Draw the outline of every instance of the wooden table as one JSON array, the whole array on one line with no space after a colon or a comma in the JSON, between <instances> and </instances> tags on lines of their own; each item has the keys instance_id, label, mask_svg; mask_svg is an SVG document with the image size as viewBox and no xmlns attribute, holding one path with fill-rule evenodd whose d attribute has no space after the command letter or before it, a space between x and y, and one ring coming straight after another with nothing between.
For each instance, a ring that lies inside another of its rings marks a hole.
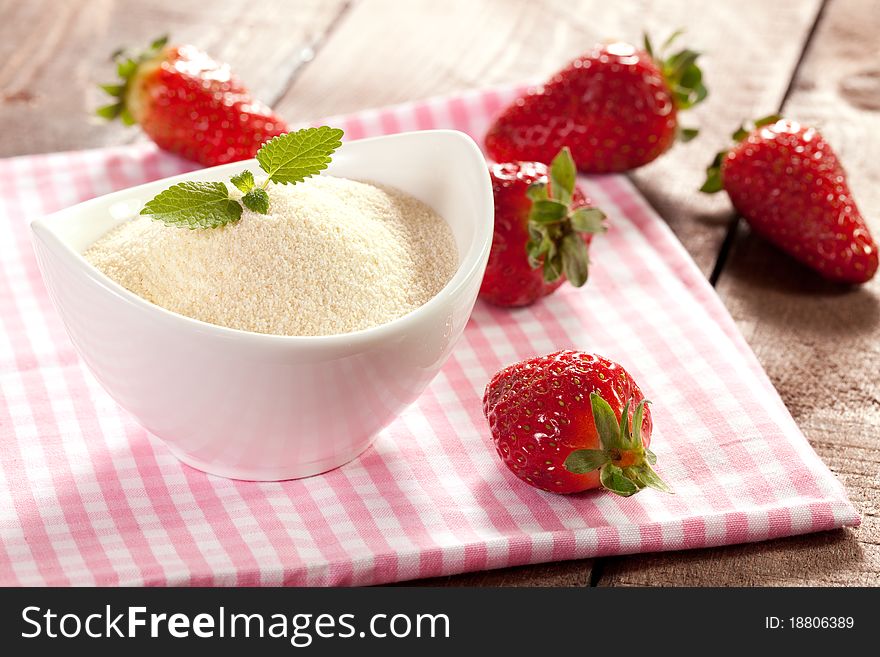
<instances>
[{"instance_id":1,"label":"wooden table","mask_svg":"<svg viewBox=\"0 0 880 657\"><path fill-rule=\"evenodd\" d=\"M546 75L595 42L610 37L639 39L643 27L660 39L677 27L686 26L688 44L705 53L703 64L711 95L689 118L702 129L701 137L631 175L633 180L668 223L717 290L812 445L843 482L864 519L861 528L724 548L576 561L443 578L430 583L458 585L880 585L880 277L860 289L844 289L825 282L749 233L722 195L708 197L696 193L705 166L741 120L776 112L819 125L848 169L854 192L877 237L880 232L880 0L815 0L635 1L612 3L601 0L373 0L224 1L0 0L0 156L101 146L140 139L139 131L92 121L89 113L103 99L93 84L114 78L107 55L122 44L144 44L162 32L198 45L231 64L253 91L291 121Z\"/></svg>"}]
</instances>

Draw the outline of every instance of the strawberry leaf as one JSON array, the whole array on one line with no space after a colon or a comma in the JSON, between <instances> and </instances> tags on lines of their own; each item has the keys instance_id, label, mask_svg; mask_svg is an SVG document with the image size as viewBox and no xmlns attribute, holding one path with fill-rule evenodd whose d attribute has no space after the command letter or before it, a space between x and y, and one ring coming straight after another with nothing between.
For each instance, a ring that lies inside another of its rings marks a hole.
<instances>
[{"instance_id":1,"label":"strawberry leaf","mask_svg":"<svg viewBox=\"0 0 880 657\"><path fill-rule=\"evenodd\" d=\"M630 443L629 438L630 434L629 419L630 401L627 401L621 414L621 417L619 425L619 434L623 442Z\"/></svg>"},{"instance_id":2,"label":"strawberry leaf","mask_svg":"<svg viewBox=\"0 0 880 657\"><path fill-rule=\"evenodd\" d=\"M550 283L558 280L562 273L562 260L561 255L558 251L548 256L543 260L543 277L546 282Z\"/></svg>"},{"instance_id":3,"label":"strawberry leaf","mask_svg":"<svg viewBox=\"0 0 880 657\"><path fill-rule=\"evenodd\" d=\"M627 445L621 440L620 427L617 419L612 408L597 392L591 392L590 397L593 417L602 448L606 450L619 449L626 449Z\"/></svg>"},{"instance_id":4,"label":"strawberry leaf","mask_svg":"<svg viewBox=\"0 0 880 657\"><path fill-rule=\"evenodd\" d=\"M641 434L645 407L648 402L646 400L642 400L636 407L633 414L632 427L632 434L628 431L624 432L623 434L625 438L630 439L631 444L638 449L643 449L643 442Z\"/></svg>"},{"instance_id":5,"label":"strawberry leaf","mask_svg":"<svg viewBox=\"0 0 880 657\"><path fill-rule=\"evenodd\" d=\"M565 469L575 474L585 474L598 469L610 461L610 456L605 450L585 449L580 449L571 452L564 462Z\"/></svg>"},{"instance_id":6,"label":"strawberry leaf","mask_svg":"<svg viewBox=\"0 0 880 657\"><path fill-rule=\"evenodd\" d=\"M682 28L679 28L672 33L663 43L660 50L663 52L670 48L674 42L676 40L686 31Z\"/></svg>"},{"instance_id":7,"label":"strawberry leaf","mask_svg":"<svg viewBox=\"0 0 880 657\"><path fill-rule=\"evenodd\" d=\"M662 46L660 52L655 55L652 51L648 51L661 70L662 75L672 94L677 109L686 110L703 101L708 96L708 90L703 83L701 70L696 63L700 53L689 49L685 49L666 57L664 53L681 33L680 30L673 33Z\"/></svg>"},{"instance_id":8,"label":"strawberry leaf","mask_svg":"<svg viewBox=\"0 0 880 657\"><path fill-rule=\"evenodd\" d=\"M576 177L576 167L568 147L563 147L552 161L550 169L550 176L551 186L550 193L552 197L566 206L570 204L575 187Z\"/></svg>"},{"instance_id":9,"label":"strawberry leaf","mask_svg":"<svg viewBox=\"0 0 880 657\"><path fill-rule=\"evenodd\" d=\"M340 146L343 133L341 129L323 126L300 130L278 136L263 145L256 155L259 165L268 175L268 180L275 183L288 184L295 184L327 168L333 152Z\"/></svg>"},{"instance_id":10,"label":"strawberry leaf","mask_svg":"<svg viewBox=\"0 0 880 657\"><path fill-rule=\"evenodd\" d=\"M600 467L600 481L603 487L619 495L630 496L647 486L667 493L673 492L651 467L656 461L656 456L644 447L641 430L647 400L640 401L633 412L632 425L629 421L630 400L623 406L619 423L611 406L598 393L593 392L590 396L594 422L602 450L577 450L571 453L564 463L565 468L577 474L588 472Z\"/></svg>"},{"instance_id":11,"label":"strawberry leaf","mask_svg":"<svg viewBox=\"0 0 880 657\"><path fill-rule=\"evenodd\" d=\"M533 201L547 200L549 198L547 186L545 183L531 183L527 189L526 196Z\"/></svg>"},{"instance_id":12,"label":"strawberry leaf","mask_svg":"<svg viewBox=\"0 0 880 657\"><path fill-rule=\"evenodd\" d=\"M134 59L126 58L118 62L117 67L117 75L124 80L131 78L137 69L138 64Z\"/></svg>"},{"instance_id":13,"label":"strawberry leaf","mask_svg":"<svg viewBox=\"0 0 880 657\"><path fill-rule=\"evenodd\" d=\"M587 281L589 259L586 244L577 234L603 232L605 215L598 209L590 207L572 208L577 173L575 164L568 148L564 147L553 159L549 172L550 184L540 182L531 184L524 193L531 202L528 220L529 239L526 244L526 255L533 270L543 266L543 278L548 283L556 281L563 274L577 288Z\"/></svg>"},{"instance_id":14,"label":"strawberry leaf","mask_svg":"<svg viewBox=\"0 0 880 657\"><path fill-rule=\"evenodd\" d=\"M229 198L229 193L225 184L218 182L195 182L189 181L174 185L162 192L146 204L140 214L149 216L170 226L186 227L191 229L200 228L214 228L239 221L242 211L241 205L236 201Z\"/></svg>"},{"instance_id":15,"label":"strawberry leaf","mask_svg":"<svg viewBox=\"0 0 880 657\"><path fill-rule=\"evenodd\" d=\"M538 200L533 202L529 217L529 221L539 225L557 223L564 219L568 210L568 205L552 198L545 200Z\"/></svg>"},{"instance_id":16,"label":"strawberry leaf","mask_svg":"<svg viewBox=\"0 0 880 657\"><path fill-rule=\"evenodd\" d=\"M605 232L605 222L606 214L597 208L580 208L571 213L570 219L573 230L580 233L589 233L593 234Z\"/></svg>"},{"instance_id":17,"label":"strawberry leaf","mask_svg":"<svg viewBox=\"0 0 880 657\"><path fill-rule=\"evenodd\" d=\"M125 86L121 84L100 84L99 87L104 91L110 95L115 97L119 97L124 93Z\"/></svg>"},{"instance_id":18,"label":"strawberry leaf","mask_svg":"<svg viewBox=\"0 0 880 657\"><path fill-rule=\"evenodd\" d=\"M706 179L700 189L701 192L708 193L715 193L723 189L723 182L721 174L721 167L723 160L727 153L726 151L718 152L713 161L706 170Z\"/></svg>"},{"instance_id":19,"label":"strawberry leaf","mask_svg":"<svg viewBox=\"0 0 880 657\"><path fill-rule=\"evenodd\" d=\"M747 138L750 132L745 125L741 125L732 135L732 139L737 143L741 142Z\"/></svg>"},{"instance_id":20,"label":"strawberry leaf","mask_svg":"<svg viewBox=\"0 0 880 657\"><path fill-rule=\"evenodd\" d=\"M695 128L680 127L678 131L677 137L682 143L686 143L694 139L699 134L699 130Z\"/></svg>"},{"instance_id":21,"label":"strawberry leaf","mask_svg":"<svg viewBox=\"0 0 880 657\"><path fill-rule=\"evenodd\" d=\"M583 241L577 234L572 233L562 237L560 251L562 259L562 269L568 281L575 287L582 287L586 282L588 277L589 259L587 247Z\"/></svg>"},{"instance_id":22,"label":"strawberry leaf","mask_svg":"<svg viewBox=\"0 0 880 657\"><path fill-rule=\"evenodd\" d=\"M632 468L637 472L640 482L647 486L662 492L673 494L672 490L647 463L642 466L637 468Z\"/></svg>"},{"instance_id":23,"label":"strawberry leaf","mask_svg":"<svg viewBox=\"0 0 880 657\"><path fill-rule=\"evenodd\" d=\"M159 37L153 40L150 45L150 49L157 52L163 48L168 43L169 37L167 34Z\"/></svg>"},{"instance_id":24,"label":"strawberry leaf","mask_svg":"<svg viewBox=\"0 0 880 657\"><path fill-rule=\"evenodd\" d=\"M609 463L602 467L600 474L600 480L603 487L610 491L622 496L627 497L637 493L640 489L638 485L624 475L623 470L619 467Z\"/></svg>"},{"instance_id":25,"label":"strawberry leaf","mask_svg":"<svg viewBox=\"0 0 880 657\"><path fill-rule=\"evenodd\" d=\"M526 248L528 258L531 267L534 268L541 266L542 258L547 257L554 257L557 251L554 241L550 237L548 231L544 226L536 230L532 228L533 224L530 224L530 238L527 243Z\"/></svg>"},{"instance_id":26,"label":"strawberry leaf","mask_svg":"<svg viewBox=\"0 0 880 657\"><path fill-rule=\"evenodd\" d=\"M782 117L776 114L766 116L759 119L754 122L754 127L758 128L777 123Z\"/></svg>"},{"instance_id":27,"label":"strawberry leaf","mask_svg":"<svg viewBox=\"0 0 880 657\"><path fill-rule=\"evenodd\" d=\"M109 120L116 119L123 110L123 104L120 102L100 107L96 110L96 114L100 117Z\"/></svg>"},{"instance_id":28,"label":"strawberry leaf","mask_svg":"<svg viewBox=\"0 0 880 657\"><path fill-rule=\"evenodd\" d=\"M646 31L643 35L643 45L644 49L649 56L653 59L655 55L652 42Z\"/></svg>"}]
</instances>

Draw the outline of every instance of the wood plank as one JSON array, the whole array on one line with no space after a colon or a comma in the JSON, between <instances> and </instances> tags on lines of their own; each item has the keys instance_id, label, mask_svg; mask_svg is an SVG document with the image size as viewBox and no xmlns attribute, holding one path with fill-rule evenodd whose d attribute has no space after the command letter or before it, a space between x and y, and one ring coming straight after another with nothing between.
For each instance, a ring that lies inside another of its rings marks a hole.
<instances>
[{"instance_id":1,"label":"wood plank","mask_svg":"<svg viewBox=\"0 0 880 657\"><path fill-rule=\"evenodd\" d=\"M876 580L866 573L859 577L853 577L853 571L863 559L862 548L851 531L839 530L812 535L808 539L795 537L757 543L719 548L643 555L605 559L598 586L806 586L818 584L831 585L876 585Z\"/></svg>"},{"instance_id":2,"label":"wood plank","mask_svg":"<svg viewBox=\"0 0 880 657\"><path fill-rule=\"evenodd\" d=\"M710 273L729 221L722 200L696 194L704 170L727 127L743 118L777 109L819 5L819 0L792 0L770 3L759 0L732 0L702 4L696 13L692 1L615 3L613 9L601 0L490 1L452 0L440 4L431 0L362 0L342 19L324 48L278 104L279 111L291 120L303 120L493 84L543 78L594 43L605 38L640 39L643 27L660 39L682 25L689 30L683 42L705 53L704 70L712 93L706 103L687 117L688 124L700 126L705 135L689 144L681 146L633 176L637 184L670 224L705 273Z\"/></svg>"},{"instance_id":3,"label":"wood plank","mask_svg":"<svg viewBox=\"0 0 880 657\"><path fill-rule=\"evenodd\" d=\"M601 583L609 585L656 583L690 585L754 584L880 585L880 339L880 278L859 289L846 289L826 282L750 233L742 225L718 284L719 292L798 423L818 453L843 482L864 519L861 528L746 547L610 561ZM846 166L854 193L875 237L880 237L880 79L876 36L880 31L880 0L832 0L828 5L785 109L786 116L819 126Z\"/></svg>"},{"instance_id":4,"label":"wood plank","mask_svg":"<svg viewBox=\"0 0 880 657\"><path fill-rule=\"evenodd\" d=\"M313 56L314 47L348 4L340 0L312 0L297 2L295 11L282 0L260 3L258 9L248 0L229 0L219 3L196 3L162 0L152 2L80 0L61 2L50 0L0 0L0 125L4 125L0 156L94 147L142 138L140 131L102 122L92 116L94 108L106 102L106 97L95 84L114 81L115 70L108 56L123 44L138 48L165 32L171 34L176 42L194 42L217 58L228 62L258 97L272 103L286 88L292 76Z\"/></svg>"}]
</instances>

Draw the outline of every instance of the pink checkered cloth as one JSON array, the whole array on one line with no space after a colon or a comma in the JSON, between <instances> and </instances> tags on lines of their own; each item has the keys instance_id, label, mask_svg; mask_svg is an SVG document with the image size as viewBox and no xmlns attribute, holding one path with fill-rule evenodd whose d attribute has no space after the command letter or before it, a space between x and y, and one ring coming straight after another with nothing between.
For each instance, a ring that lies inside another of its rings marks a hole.
<instances>
[{"instance_id":1,"label":"pink checkered cloth","mask_svg":"<svg viewBox=\"0 0 880 657\"><path fill-rule=\"evenodd\" d=\"M111 149L21 157L0 161L0 479L0 585L329 585L372 584L539 562L731 544L857 525L860 519L837 480L811 449L711 287L665 224L622 176L593 177L580 182L609 216L613 228L593 243L591 281L580 290L568 286L530 308L510 311L478 303L464 335L446 366L418 401L381 434L372 448L341 469L309 479L277 483L246 483L209 476L183 465L109 398L79 360L44 289L31 249L28 220L103 193L189 170L193 166L144 143ZM490 376L505 364L563 347L595 351L624 364L653 402L654 449L660 474L677 492L671 496L647 490L629 499L599 492L562 497L532 489L509 473L495 454L481 410L481 395ZM492 114L513 96L511 88L414 103L327 120L344 128L348 139L415 129L458 128L480 139Z\"/></svg>"}]
</instances>

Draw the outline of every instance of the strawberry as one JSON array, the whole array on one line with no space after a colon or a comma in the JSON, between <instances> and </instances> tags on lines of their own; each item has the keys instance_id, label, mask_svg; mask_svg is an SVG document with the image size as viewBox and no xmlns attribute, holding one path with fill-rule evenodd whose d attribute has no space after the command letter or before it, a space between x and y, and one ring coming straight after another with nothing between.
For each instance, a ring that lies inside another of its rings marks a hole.
<instances>
[{"instance_id":1,"label":"strawberry","mask_svg":"<svg viewBox=\"0 0 880 657\"><path fill-rule=\"evenodd\" d=\"M253 99L248 91L231 72L228 65L218 63L197 48L188 45L176 46L168 45L165 37L154 42L146 52L132 57L119 52L115 56L121 83L101 86L114 97L116 102L98 109L98 115L111 120L118 117L127 125L138 123L144 131L159 147L208 166L251 158L264 142L287 131L287 125L266 106Z\"/></svg>"},{"instance_id":2,"label":"strawberry","mask_svg":"<svg viewBox=\"0 0 880 657\"><path fill-rule=\"evenodd\" d=\"M702 101L707 95L700 70L696 65L698 53L686 49L667 58L656 57L646 35L644 51L626 43L614 43L598 46L573 61L542 85L531 89L503 111L486 134L485 142L488 153L496 161L529 160L548 162L561 147L568 146L579 169L585 173L601 173L625 171L641 166L653 160L670 148L677 136L686 141L696 136L697 130L678 128L677 113ZM675 33L663 46L664 52L679 33Z\"/></svg>"},{"instance_id":3,"label":"strawberry","mask_svg":"<svg viewBox=\"0 0 880 657\"><path fill-rule=\"evenodd\" d=\"M878 268L878 249L854 201L846 180L846 174L832 149L816 129L774 116L755 121L753 129L740 128L733 136L737 144L729 150L720 152L707 170L707 181L700 190L711 194L724 188L738 212L748 221L752 229L798 260L832 281L857 284L871 280Z\"/></svg>"},{"instance_id":4,"label":"strawberry","mask_svg":"<svg viewBox=\"0 0 880 657\"><path fill-rule=\"evenodd\" d=\"M510 365L497 373L487 386L483 400L483 407L498 454L516 476L539 489L557 493L574 493L601 487L623 496L629 496L647 486L666 492L672 492L652 468L657 459L649 449L652 429L651 413L638 385L620 365L600 356L577 351L564 350Z\"/></svg>"},{"instance_id":5,"label":"strawberry","mask_svg":"<svg viewBox=\"0 0 880 657\"><path fill-rule=\"evenodd\" d=\"M496 164L490 167L495 205L495 227L489 260L479 295L489 302L504 306L523 306L553 292L567 279L578 288L586 282L588 274L588 247L594 234L604 230L604 214L592 206L591 202L575 184L576 170L568 149L563 149L554 159L551 167L535 162L519 162Z\"/></svg>"}]
</instances>

